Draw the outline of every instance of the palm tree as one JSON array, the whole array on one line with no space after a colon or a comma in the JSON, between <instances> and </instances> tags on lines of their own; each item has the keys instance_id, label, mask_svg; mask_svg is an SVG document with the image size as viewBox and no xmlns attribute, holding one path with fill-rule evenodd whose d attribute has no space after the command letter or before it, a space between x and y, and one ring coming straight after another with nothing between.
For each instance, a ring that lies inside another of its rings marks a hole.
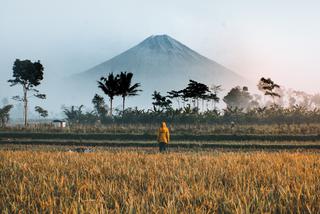
<instances>
[{"instance_id":1,"label":"palm tree","mask_svg":"<svg viewBox=\"0 0 320 214\"><path fill-rule=\"evenodd\" d=\"M114 96L120 95L119 94L119 75L114 76L113 72L112 74L111 72L107 77L101 77L99 82L98 80L98 87L109 97L110 101L110 116L112 116L112 107Z\"/></svg>"},{"instance_id":2,"label":"palm tree","mask_svg":"<svg viewBox=\"0 0 320 214\"><path fill-rule=\"evenodd\" d=\"M121 72L119 78L119 95L121 95L123 100L123 104L122 109L124 113L125 107L125 100L127 96L134 96L138 95L138 92L143 91L138 88L142 85L139 83L132 84L132 81L133 73L129 72Z\"/></svg>"}]
</instances>

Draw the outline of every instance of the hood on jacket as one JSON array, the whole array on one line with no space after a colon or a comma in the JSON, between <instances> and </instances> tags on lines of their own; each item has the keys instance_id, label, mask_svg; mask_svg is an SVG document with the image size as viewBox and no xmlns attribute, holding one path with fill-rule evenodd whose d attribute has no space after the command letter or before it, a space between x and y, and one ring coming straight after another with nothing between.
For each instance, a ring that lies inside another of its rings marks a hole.
<instances>
[{"instance_id":1,"label":"hood on jacket","mask_svg":"<svg viewBox=\"0 0 320 214\"><path fill-rule=\"evenodd\" d=\"M162 122L161 127L161 128L166 129L167 127L166 123L164 122Z\"/></svg>"}]
</instances>

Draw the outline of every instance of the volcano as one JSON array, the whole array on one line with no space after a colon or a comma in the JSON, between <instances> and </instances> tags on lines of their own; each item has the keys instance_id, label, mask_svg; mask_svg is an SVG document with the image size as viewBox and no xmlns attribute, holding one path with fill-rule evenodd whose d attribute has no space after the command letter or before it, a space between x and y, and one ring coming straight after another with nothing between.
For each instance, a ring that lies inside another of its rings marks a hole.
<instances>
[{"instance_id":1,"label":"volcano","mask_svg":"<svg viewBox=\"0 0 320 214\"><path fill-rule=\"evenodd\" d=\"M241 84L245 84L245 79L236 73L214 61L200 54L178 41L167 35L156 35L147 38L137 45L122 53L96 66L76 75L74 79L77 83L81 84L81 88L87 88L86 93L90 92L90 96L93 96L94 91L99 92L96 82L100 77L105 76L110 72L119 73L122 71L132 72L134 74L133 81L141 83L143 92L139 96L128 99L128 104L136 106L151 106L151 94L156 90L165 93L168 91L181 89L186 86L190 79L210 85L221 85L226 89ZM82 93L80 93L82 97L87 97Z\"/></svg>"}]
</instances>

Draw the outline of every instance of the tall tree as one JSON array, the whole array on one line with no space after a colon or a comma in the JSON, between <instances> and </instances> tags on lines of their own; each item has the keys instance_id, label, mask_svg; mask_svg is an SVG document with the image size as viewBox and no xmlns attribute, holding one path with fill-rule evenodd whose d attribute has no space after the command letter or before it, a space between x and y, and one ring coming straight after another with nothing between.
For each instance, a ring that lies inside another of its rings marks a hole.
<instances>
[{"instance_id":1,"label":"tall tree","mask_svg":"<svg viewBox=\"0 0 320 214\"><path fill-rule=\"evenodd\" d=\"M196 106L198 110L199 108L199 99L207 99L207 93L210 93L209 87L208 86L204 84L193 80L189 80L189 83L187 87L183 90L184 96L185 98L189 98L195 101L196 101Z\"/></svg>"},{"instance_id":2,"label":"tall tree","mask_svg":"<svg viewBox=\"0 0 320 214\"><path fill-rule=\"evenodd\" d=\"M220 99L217 95L216 93L212 92L211 93L204 95L203 98L204 100L213 102L214 104L214 108L212 109L216 110L216 102L217 104L220 100Z\"/></svg>"},{"instance_id":3,"label":"tall tree","mask_svg":"<svg viewBox=\"0 0 320 214\"><path fill-rule=\"evenodd\" d=\"M101 77L99 82L98 80L98 87L109 97L110 103L110 116L112 116L113 104L113 100L115 96L119 95L119 75L114 76L113 72L112 74L111 72L107 77Z\"/></svg>"},{"instance_id":4,"label":"tall tree","mask_svg":"<svg viewBox=\"0 0 320 214\"><path fill-rule=\"evenodd\" d=\"M43 65L39 62L41 61L33 62L29 61L31 60L22 60L16 59L13 66L13 79L8 80L8 82L12 84L9 86L14 86L18 84L22 85L23 91L23 95L22 97L18 96L14 96L13 99L24 103L24 122L25 126L27 126L28 116L28 101L30 97L28 96L28 92L34 92L33 96L41 99L45 99L47 95L43 94L40 94L38 90L34 88L37 87L43 79L43 69L44 71Z\"/></svg>"},{"instance_id":5,"label":"tall tree","mask_svg":"<svg viewBox=\"0 0 320 214\"><path fill-rule=\"evenodd\" d=\"M275 93L275 89L279 88L281 87L269 78L267 79L263 77L262 77L259 82L258 85L258 89L264 93L264 95L269 96L271 96L273 101L273 104L275 104L275 97L280 97L280 94L276 92Z\"/></svg>"},{"instance_id":6,"label":"tall tree","mask_svg":"<svg viewBox=\"0 0 320 214\"><path fill-rule=\"evenodd\" d=\"M176 99L178 104L178 108L180 109L180 103L179 99L182 98L183 94L182 90L178 91L172 90L168 92L167 91L168 95L167 97L171 99Z\"/></svg>"},{"instance_id":7,"label":"tall tree","mask_svg":"<svg viewBox=\"0 0 320 214\"><path fill-rule=\"evenodd\" d=\"M119 95L123 96L122 97L123 102L122 105L122 110L124 113L125 107L125 101L126 97L139 95L138 94L138 92L143 91L138 88L142 85L139 83L134 83L133 85L132 81L133 73L129 72L121 72L119 78Z\"/></svg>"}]
</instances>

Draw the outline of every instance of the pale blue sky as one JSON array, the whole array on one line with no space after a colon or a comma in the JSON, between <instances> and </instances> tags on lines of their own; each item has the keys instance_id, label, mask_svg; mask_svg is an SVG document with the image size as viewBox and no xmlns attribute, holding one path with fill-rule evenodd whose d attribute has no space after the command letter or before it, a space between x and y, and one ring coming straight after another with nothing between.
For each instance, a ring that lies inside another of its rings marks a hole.
<instances>
[{"instance_id":1,"label":"pale blue sky","mask_svg":"<svg viewBox=\"0 0 320 214\"><path fill-rule=\"evenodd\" d=\"M187 45L202 54L228 67L242 75L254 81L263 76L268 76L285 86L311 92L320 92L320 15L320 1L303 0L298 1L290 0L199 0L195 1L177 0L164 0L160 1L144 0L119 0L115 1L99 0L0 0L0 98L7 95L6 80L12 75L11 67L15 58L41 60L46 68L46 81L54 81L56 77L66 76L70 74L83 71L131 47L150 35L159 34L167 34Z\"/></svg>"}]
</instances>

